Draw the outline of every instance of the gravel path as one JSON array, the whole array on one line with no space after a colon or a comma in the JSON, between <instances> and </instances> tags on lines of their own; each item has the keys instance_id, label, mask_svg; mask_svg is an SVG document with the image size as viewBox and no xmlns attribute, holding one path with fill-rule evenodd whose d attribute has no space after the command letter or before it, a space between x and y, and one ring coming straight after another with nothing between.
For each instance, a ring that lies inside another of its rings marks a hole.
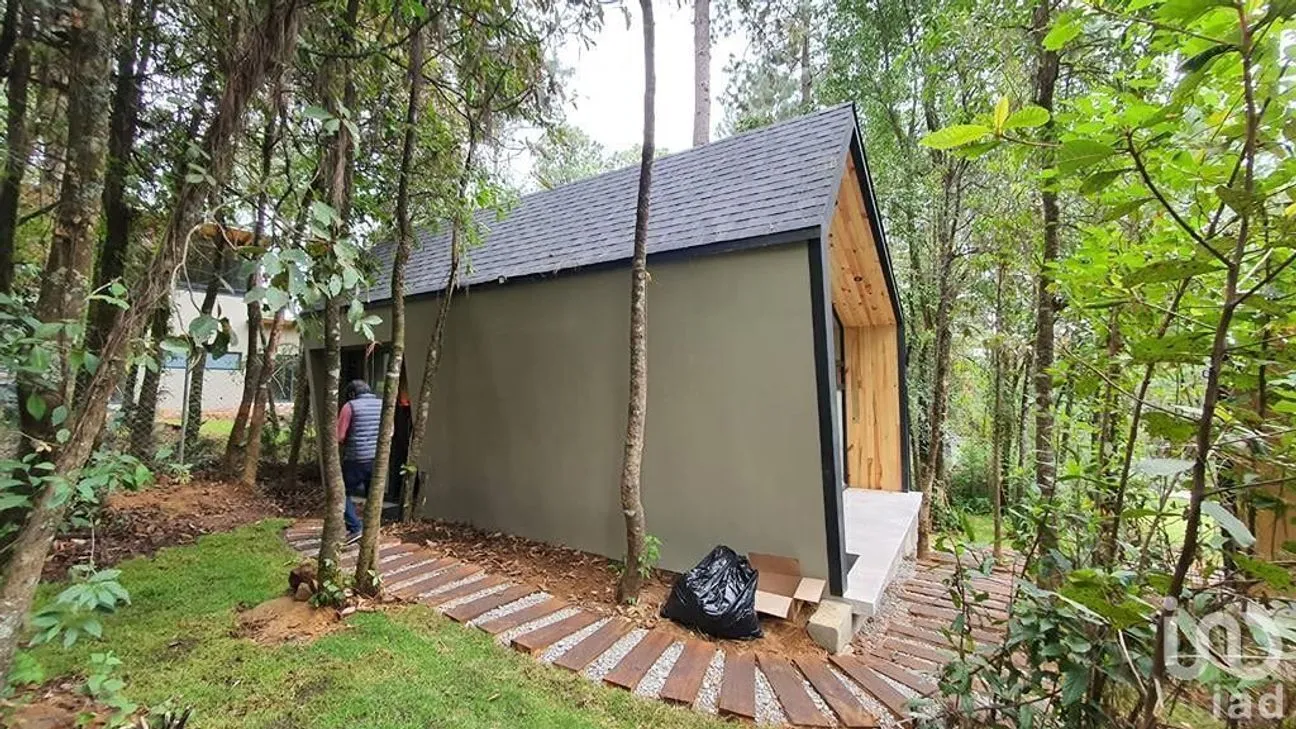
<instances>
[{"instance_id":1,"label":"gravel path","mask_svg":"<svg viewBox=\"0 0 1296 729\"><path fill-rule=\"evenodd\" d=\"M758 724L782 725L786 723L786 718L773 690L762 670L758 666L755 671L755 691L756 715L755 719Z\"/></svg>"},{"instance_id":2,"label":"gravel path","mask_svg":"<svg viewBox=\"0 0 1296 729\"><path fill-rule=\"evenodd\" d=\"M634 692L638 695L651 698L657 698L670 672L683 649L683 642L675 642L665 649L641 680Z\"/></svg>"},{"instance_id":3,"label":"gravel path","mask_svg":"<svg viewBox=\"0 0 1296 729\"><path fill-rule=\"evenodd\" d=\"M419 568L437 561L433 558L429 557L419 561L411 563L388 573L384 576L388 579L405 574L410 570Z\"/></svg>"},{"instance_id":4,"label":"gravel path","mask_svg":"<svg viewBox=\"0 0 1296 729\"><path fill-rule=\"evenodd\" d=\"M551 596L547 593L543 592L539 592L528 596L489 611L471 621L470 624L476 626L498 617L523 609L547 600Z\"/></svg>"},{"instance_id":5,"label":"gravel path","mask_svg":"<svg viewBox=\"0 0 1296 729\"><path fill-rule=\"evenodd\" d=\"M825 701L808 680L802 677L803 686L812 702L834 725L839 725L836 716Z\"/></svg>"},{"instance_id":6,"label":"gravel path","mask_svg":"<svg viewBox=\"0 0 1296 729\"><path fill-rule=\"evenodd\" d=\"M897 570L896 575L886 590L874 616L869 617L856 633L852 641L858 645L866 645L870 642L883 636L894 621L907 619L909 604L900 594L900 588L915 572L915 563L911 560L903 560Z\"/></svg>"},{"instance_id":7,"label":"gravel path","mask_svg":"<svg viewBox=\"0 0 1296 729\"><path fill-rule=\"evenodd\" d=\"M421 581L430 575L439 574L455 565L452 565L429 572L424 572L416 575L412 575L386 586L386 589L393 592L397 591Z\"/></svg>"},{"instance_id":8,"label":"gravel path","mask_svg":"<svg viewBox=\"0 0 1296 729\"><path fill-rule=\"evenodd\" d=\"M443 603L436 608L441 612L445 612L461 604L469 602L503 590L511 586L508 582L499 584L485 588L476 592Z\"/></svg>"},{"instance_id":9,"label":"gravel path","mask_svg":"<svg viewBox=\"0 0 1296 729\"><path fill-rule=\"evenodd\" d=\"M483 573L477 573L466 578L445 584L437 587L437 588L420 593L416 599L420 599L443 592L447 590L455 588L459 586L482 580L486 575Z\"/></svg>"},{"instance_id":10,"label":"gravel path","mask_svg":"<svg viewBox=\"0 0 1296 729\"><path fill-rule=\"evenodd\" d=\"M573 607L568 607L551 614L520 625L497 635L496 640L501 643L507 645L515 638L580 613L580 609Z\"/></svg>"},{"instance_id":11,"label":"gravel path","mask_svg":"<svg viewBox=\"0 0 1296 729\"><path fill-rule=\"evenodd\" d=\"M712 659L704 676L695 705L698 710L710 714L716 714L718 710L717 703L724 670L725 654L723 650L717 650Z\"/></svg>"},{"instance_id":12,"label":"gravel path","mask_svg":"<svg viewBox=\"0 0 1296 729\"><path fill-rule=\"evenodd\" d=\"M404 552L395 552L384 556L380 556L378 562L380 566L398 559L408 556L408 553Z\"/></svg>"},{"instance_id":13,"label":"gravel path","mask_svg":"<svg viewBox=\"0 0 1296 729\"><path fill-rule=\"evenodd\" d=\"M837 670L835 666L829 665L829 669L838 679L842 681L853 696L861 702L867 711L877 719L882 729L898 729L900 725L897 719L886 707L857 685L854 681Z\"/></svg>"},{"instance_id":14,"label":"gravel path","mask_svg":"<svg viewBox=\"0 0 1296 729\"><path fill-rule=\"evenodd\" d=\"M626 654L646 636L649 630L638 628L630 631L590 664L582 673L586 677L596 681L601 681L622 659Z\"/></svg>"},{"instance_id":15,"label":"gravel path","mask_svg":"<svg viewBox=\"0 0 1296 729\"><path fill-rule=\"evenodd\" d=\"M551 663L563 654L607 623L611 618L601 618L590 625L566 637L549 647L539 659L545 663Z\"/></svg>"}]
</instances>

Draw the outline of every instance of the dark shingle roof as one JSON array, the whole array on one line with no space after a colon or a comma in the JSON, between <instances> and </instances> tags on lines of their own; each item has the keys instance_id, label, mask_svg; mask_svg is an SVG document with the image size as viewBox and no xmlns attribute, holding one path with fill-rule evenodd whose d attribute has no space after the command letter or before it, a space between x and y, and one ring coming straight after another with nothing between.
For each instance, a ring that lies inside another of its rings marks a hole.
<instances>
[{"instance_id":1,"label":"dark shingle roof","mask_svg":"<svg viewBox=\"0 0 1296 729\"><path fill-rule=\"evenodd\" d=\"M849 135L856 128L853 107L842 105L655 160L651 195L648 252L652 254L805 229L821 224L836 191ZM484 244L469 251L471 270L461 277L462 286L491 282L628 259L632 256L638 165L522 197L502 221L488 216ZM449 266L449 232L421 229L407 271L407 295L435 292L443 289ZM391 243L376 247L377 279L368 296L372 302L390 297Z\"/></svg>"}]
</instances>

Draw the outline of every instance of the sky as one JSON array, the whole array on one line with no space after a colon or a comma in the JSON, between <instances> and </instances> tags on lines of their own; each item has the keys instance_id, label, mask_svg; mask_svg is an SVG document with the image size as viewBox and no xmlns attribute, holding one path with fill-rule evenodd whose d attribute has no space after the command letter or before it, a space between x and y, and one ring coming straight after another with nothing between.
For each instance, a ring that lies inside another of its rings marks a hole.
<instances>
[{"instance_id":1,"label":"sky","mask_svg":"<svg viewBox=\"0 0 1296 729\"><path fill-rule=\"evenodd\" d=\"M575 72L566 83L571 98L567 108L567 119L613 152L639 144L642 136L643 57L641 19L637 6L631 4L631 27L626 26L624 13L609 7L602 30L593 37L594 45L587 49L574 42L559 51L559 60ZM655 3L657 93L655 110L657 147L673 152L691 147L693 115L693 37L691 4ZM732 55L742 56L747 44L741 36L718 37L713 23L711 81L713 133L724 114L717 101L729 81L724 69Z\"/></svg>"}]
</instances>

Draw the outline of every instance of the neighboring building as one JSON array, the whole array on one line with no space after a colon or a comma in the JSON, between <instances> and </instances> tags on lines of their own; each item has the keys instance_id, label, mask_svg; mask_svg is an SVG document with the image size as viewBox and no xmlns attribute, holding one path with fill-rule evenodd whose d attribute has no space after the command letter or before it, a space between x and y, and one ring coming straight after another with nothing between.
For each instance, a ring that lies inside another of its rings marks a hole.
<instances>
[{"instance_id":1,"label":"neighboring building","mask_svg":"<svg viewBox=\"0 0 1296 729\"><path fill-rule=\"evenodd\" d=\"M827 579L833 595L846 595L879 571L889 581L899 541L884 556L850 539L870 509L849 513L860 497L914 505L909 483L902 326L899 303L852 106L841 106L662 158L654 164L649 239L647 426L642 488L649 532L661 539L661 567L686 570L717 544L798 558L805 575ZM618 493L628 390L629 260L633 250L637 166L524 197L502 222L487 217L485 243L474 251L451 310L421 466L427 479L416 499L417 516L451 519L619 558L624 550L624 525ZM409 263L405 382L419 384L448 265L448 235L425 232ZM342 379L382 376L384 352L345 332ZM370 292L370 309L385 320L377 339L387 339L389 281L383 280ZM322 350L314 349L309 362L315 383L321 382ZM389 275L391 247L378 249L381 275Z\"/></svg>"},{"instance_id":2,"label":"neighboring building","mask_svg":"<svg viewBox=\"0 0 1296 729\"><path fill-rule=\"evenodd\" d=\"M208 354L205 369L203 391L203 412L205 417L232 416L239 406L242 397L247 348L250 336L248 315L242 292L235 292L227 285L227 292L218 294L212 315L218 318L227 318L235 334L236 341L231 344L227 353L219 358ZM277 354L279 363L271 388L276 402L292 403L297 356L299 352L299 334L295 317L285 318ZM180 417L184 404L187 360L183 356L169 356L164 362L159 391L158 410L165 417ZM171 332L177 334L186 332L190 323L198 317L204 293L201 289L180 287L173 292ZM272 318L266 316L262 325L267 337Z\"/></svg>"}]
</instances>

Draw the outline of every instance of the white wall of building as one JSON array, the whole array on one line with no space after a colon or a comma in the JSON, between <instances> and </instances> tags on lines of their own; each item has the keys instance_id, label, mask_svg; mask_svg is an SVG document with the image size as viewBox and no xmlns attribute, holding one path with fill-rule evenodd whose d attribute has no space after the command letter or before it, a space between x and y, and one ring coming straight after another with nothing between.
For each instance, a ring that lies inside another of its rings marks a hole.
<instances>
[{"instance_id":1,"label":"white wall of building","mask_svg":"<svg viewBox=\"0 0 1296 729\"><path fill-rule=\"evenodd\" d=\"M204 374L203 411L205 416L232 415L237 409L241 400L247 363L247 347L250 336L247 312L242 295L223 293L218 295L212 314L216 317L228 319L235 336L224 359L216 361L209 360ZM183 409L186 370L173 360L162 370L158 404L159 413L165 417L177 417ZM173 294L171 331L175 334L186 332L190 323L199 316L203 295L201 291L178 289ZM294 354L298 351L300 340L295 318L286 321L280 338L279 355ZM263 320L267 335L270 318ZM281 395L277 400L282 402L285 398ZM285 397L290 402L291 393Z\"/></svg>"}]
</instances>

